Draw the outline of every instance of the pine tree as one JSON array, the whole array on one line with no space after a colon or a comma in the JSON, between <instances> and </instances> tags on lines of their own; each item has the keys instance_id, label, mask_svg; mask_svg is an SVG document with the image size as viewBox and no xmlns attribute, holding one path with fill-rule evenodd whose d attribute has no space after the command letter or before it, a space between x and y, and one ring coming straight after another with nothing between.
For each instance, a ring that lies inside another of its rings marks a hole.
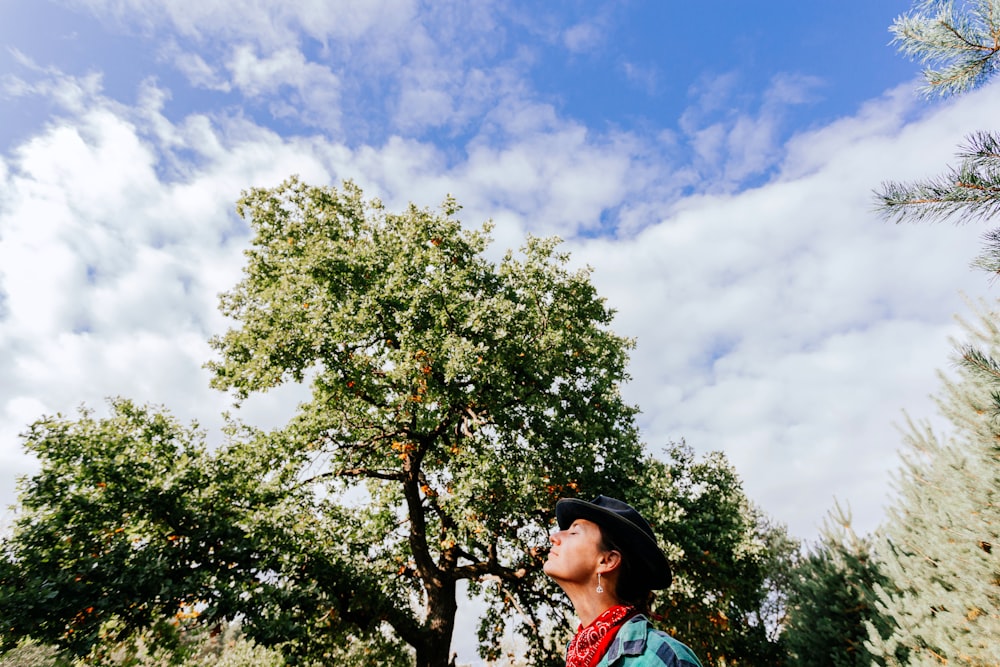
<instances>
[{"instance_id":1,"label":"pine tree","mask_svg":"<svg viewBox=\"0 0 1000 667\"><path fill-rule=\"evenodd\" d=\"M950 437L937 436L929 426L910 423L905 443L909 446L895 484L897 495L878 547L884 572L893 584L876 587L879 611L892 622L891 634L884 639L872 622L868 624L870 652L884 665L1000 665L1000 452L1000 394L995 359L1000 358L1000 317L981 306L977 325L964 324L971 342L957 349L958 377L944 380L944 389L937 401L942 415L955 427Z\"/></svg>"},{"instance_id":2,"label":"pine tree","mask_svg":"<svg viewBox=\"0 0 1000 667\"><path fill-rule=\"evenodd\" d=\"M789 654L788 667L869 667L873 658L865 646L867 635L865 622L872 622L884 634L887 625L874 608L874 585L887 583L873 554L871 538L858 536L852 528L850 514L836 504L824 524L819 543L805 555L793 570L789 586L784 640Z\"/></svg>"},{"instance_id":3,"label":"pine tree","mask_svg":"<svg viewBox=\"0 0 1000 667\"><path fill-rule=\"evenodd\" d=\"M997 495L1000 489L1000 395L1000 337L997 314L980 305L977 325L965 325L971 341L957 350L958 378L945 381L939 404L941 413L955 426L953 434L941 438L928 426L909 423L906 451L896 483L897 496L879 545L884 572L892 584L877 587L880 612L891 621L891 631L886 638L869 622L869 650L885 665L1000 665L1000 563L994 551L1000 529ZM1000 0L918 0L911 12L897 19L891 28L900 51L926 64L924 94L946 96L964 93L986 83L995 74L1000 43ZM887 183L877 195L883 216L898 222L910 220L989 221L1000 209L1000 134L981 132L971 135L959 153L960 165L939 178L909 184ZM985 249L976 264L994 274L1000 273L1000 229L994 228L985 234Z\"/></svg>"}]
</instances>

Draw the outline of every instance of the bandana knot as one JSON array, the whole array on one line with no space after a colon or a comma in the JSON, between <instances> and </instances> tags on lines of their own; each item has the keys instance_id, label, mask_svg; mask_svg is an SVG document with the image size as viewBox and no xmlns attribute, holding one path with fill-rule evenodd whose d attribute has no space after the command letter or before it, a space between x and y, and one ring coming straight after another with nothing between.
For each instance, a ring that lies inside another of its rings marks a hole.
<instances>
[{"instance_id":1,"label":"bandana knot","mask_svg":"<svg viewBox=\"0 0 1000 667\"><path fill-rule=\"evenodd\" d=\"M625 621L637 613L634 607L625 605L615 605L601 614L585 628L581 625L569 645L566 663L567 667L592 667L597 664L616 634Z\"/></svg>"}]
</instances>

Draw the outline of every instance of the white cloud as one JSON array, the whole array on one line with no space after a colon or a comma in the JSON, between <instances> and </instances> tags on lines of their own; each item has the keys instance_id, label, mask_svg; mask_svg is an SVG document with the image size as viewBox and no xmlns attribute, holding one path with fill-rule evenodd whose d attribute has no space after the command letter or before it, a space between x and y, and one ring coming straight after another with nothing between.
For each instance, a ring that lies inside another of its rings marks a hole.
<instances>
[{"instance_id":1,"label":"white cloud","mask_svg":"<svg viewBox=\"0 0 1000 667\"><path fill-rule=\"evenodd\" d=\"M575 241L576 260L590 262L602 291L619 310L617 329L638 339L628 396L642 408L643 435L652 447L685 437L697 450L722 449L736 465L752 498L801 536L813 535L835 496L852 506L859 531L871 530L878 524L900 441L894 424L902 421L902 409L938 422L929 395L936 390L936 369L949 367L947 337L957 332L951 313L965 310L958 292L989 294L988 277L967 267L979 247L978 230L946 226L893 226L874 217L871 192L885 176L937 173L956 139L951 128L985 122L1000 93L995 86L900 127L902 117L913 114L905 99L891 94L862 112L872 123L849 120L795 138L785 168L774 182L739 194L689 197L631 239Z\"/></svg>"},{"instance_id":2,"label":"white cloud","mask_svg":"<svg viewBox=\"0 0 1000 667\"><path fill-rule=\"evenodd\" d=\"M289 116L336 133L340 124L340 80L328 67L307 61L301 52L295 49L283 49L261 57L248 45L240 45L234 49L227 66L231 72L233 85L250 98L269 96L272 113L277 117ZM291 95L286 93L287 88L291 90Z\"/></svg>"},{"instance_id":3,"label":"white cloud","mask_svg":"<svg viewBox=\"0 0 1000 667\"><path fill-rule=\"evenodd\" d=\"M251 185L272 185L296 172L312 182L331 179L320 159L310 156L311 146L284 142L265 130L250 131L238 120L223 129L196 115L175 126L156 114L155 104L133 111L100 99L92 108L51 126L3 160L4 193L0 202L0 363L5 381L0 388L0 413L22 421L0 424L4 452L12 452L15 434L42 412L69 412L82 401L98 407L106 396L119 394L169 405L185 418L199 418L216 425L226 397L208 390L203 364L209 358L208 337L225 326L216 309L216 295L238 280L246 231L232 213L239 191ZM9 502L13 479L7 478L0 492ZM165 180L161 169L167 161L175 165ZM181 164L181 154L196 161Z\"/></svg>"},{"instance_id":4,"label":"white cloud","mask_svg":"<svg viewBox=\"0 0 1000 667\"><path fill-rule=\"evenodd\" d=\"M232 89L231 84L211 65L199 54L192 52L184 52L175 46L165 49L165 54L187 78L195 88L204 88L226 92Z\"/></svg>"},{"instance_id":5,"label":"white cloud","mask_svg":"<svg viewBox=\"0 0 1000 667\"><path fill-rule=\"evenodd\" d=\"M823 81L817 77L779 73L773 77L764 93L765 104L773 106L802 104L815 100L814 90L823 86Z\"/></svg>"},{"instance_id":6,"label":"white cloud","mask_svg":"<svg viewBox=\"0 0 1000 667\"><path fill-rule=\"evenodd\" d=\"M290 85L300 89L317 77L316 70L322 72L320 79L326 78L333 87L337 86L336 78L326 69L307 63L302 53L293 49L283 49L272 53L264 57L259 57L250 45L240 45L234 49L228 66L232 73L234 84L248 95L254 97L277 92L285 85Z\"/></svg>"},{"instance_id":7,"label":"white cloud","mask_svg":"<svg viewBox=\"0 0 1000 667\"><path fill-rule=\"evenodd\" d=\"M691 166L698 172L700 182L709 184L698 188L717 192L734 191L745 185L748 179L764 174L778 164L785 152L782 132L789 107L812 101L812 91L822 84L816 77L776 74L763 92L749 94L739 90L740 79L735 72L720 75L703 77L689 92L693 102L681 115L679 125L693 157Z\"/></svg>"},{"instance_id":8,"label":"white cloud","mask_svg":"<svg viewBox=\"0 0 1000 667\"><path fill-rule=\"evenodd\" d=\"M96 95L100 93L102 86L102 76L98 73L92 73L83 77L68 77L59 72L37 66L25 60L26 68L33 73L43 75L35 80L30 80L7 73L0 77L0 93L6 98L17 98L31 96L37 96L49 99L60 107L70 111L79 111L87 107Z\"/></svg>"},{"instance_id":9,"label":"white cloud","mask_svg":"<svg viewBox=\"0 0 1000 667\"><path fill-rule=\"evenodd\" d=\"M727 108L729 102L738 83L738 75L734 72L729 72L713 76L704 75L694 84L690 87L688 94L693 100L691 107L682 115L680 122L681 128L688 131L694 126L699 124L698 116L707 113Z\"/></svg>"},{"instance_id":10,"label":"white cloud","mask_svg":"<svg viewBox=\"0 0 1000 667\"><path fill-rule=\"evenodd\" d=\"M167 24L184 36L203 42L218 38L240 40L249 38L262 46L270 48L296 43L301 33L320 40L331 38L356 38L366 35L382 35L387 41L395 38L397 30L415 15L413 0L375 0L359 3L342 0L309 0L289 2L282 0L247 0L235 4L230 0L73 0L74 4L86 8L102 17L110 17L124 24L153 32Z\"/></svg>"},{"instance_id":11,"label":"white cloud","mask_svg":"<svg viewBox=\"0 0 1000 667\"><path fill-rule=\"evenodd\" d=\"M287 119L342 137L363 137L388 130L410 136L441 128L463 133L475 130L476 120L507 97L525 92L512 76L532 60L531 54L514 48L505 56L505 31L499 28L496 14L510 10L501 3L436 2L420 8L411 0L386 0L362 3L340 2L257 0L235 6L228 0L154 2L150 0L74 0L77 4L103 18L112 18L132 30L157 36L162 60L172 63L195 89L240 93L252 109L261 103L274 118Z\"/></svg>"},{"instance_id":12,"label":"white cloud","mask_svg":"<svg viewBox=\"0 0 1000 667\"><path fill-rule=\"evenodd\" d=\"M606 27L602 21L591 20L578 23L566 29L562 34L563 43L571 53L586 53L603 44Z\"/></svg>"},{"instance_id":13,"label":"white cloud","mask_svg":"<svg viewBox=\"0 0 1000 667\"><path fill-rule=\"evenodd\" d=\"M628 81L647 94L651 95L655 94L658 90L659 77L657 68L636 63L630 62L626 62L622 64L623 73Z\"/></svg>"}]
</instances>

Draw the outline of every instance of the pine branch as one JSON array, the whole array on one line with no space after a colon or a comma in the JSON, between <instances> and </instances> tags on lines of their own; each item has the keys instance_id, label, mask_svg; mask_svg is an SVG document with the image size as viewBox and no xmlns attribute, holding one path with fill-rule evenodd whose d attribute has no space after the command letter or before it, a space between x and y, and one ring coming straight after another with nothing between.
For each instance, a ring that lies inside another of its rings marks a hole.
<instances>
[{"instance_id":1,"label":"pine branch","mask_svg":"<svg viewBox=\"0 0 1000 667\"><path fill-rule=\"evenodd\" d=\"M962 162L962 172L976 174L980 180L995 184L1000 183L1000 138L992 132L980 131L968 136L965 145L960 146L956 155Z\"/></svg>"},{"instance_id":2,"label":"pine branch","mask_svg":"<svg viewBox=\"0 0 1000 667\"><path fill-rule=\"evenodd\" d=\"M967 143L959 149L958 156L962 161L959 170L953 169L944 176L908 183L888 182L883 184L881 191L876 191L876 211L886 218L897 223L908 221L941 221L953 219L957 222L966 222L974 219L987 220L1000 212L1000 138L990 132L978 132L967 138Z\"/></svg>"},{"instance_id":3,"label":"pine branch","mask_svg":"<svg viewBox=\"0 0 1000 667\"><path fill-rule=\"evenodd\" d=\"M961 351L961 365L971 371L975 377L991 382L996 382L1000 383L1000 362L976 347L966 346Z\"/></svg>"},{"instance_id":4,"label":"pine branch","mask_svg":"<svg viewBox=\"0 0 1000 667\"><path fill-rule=\"evenodd\" d=\"M990 397L994 407L994 418L1000 419L1000 362L976 347L966 346L961 351L960 364L972 373L974 377L998 387L999 388L990 392Z\"/></svg>"},{"instance_id":5,"label":"pine branch","mask_svg":"<svg viewBox=\"0 0 1000 667\"><path fill-rule=\"evenodd\" d=\"M890 29L894 36L893 41L904 55L930 66L923 72L928 85L923 89L924 94L945 96L963 93L982 85L998 70L996 56L1000 49L1000 29L994 0L976 0L972 8L956 13L954 0L930 0L917 4L913 11L896 19Z\"/></svg>"},{"instance_id":6,"label":"pine branch","mask_svg":"<svg viewBox=\"0 0 1000 667\"><path fill-rule=\"evenodd\" d=\"M884 183L881 191L875 191L877 212L889 220L898 223L904 222L943 221L952 219L956 222L966 222L972 220L988 220L1000 212L1000 184L986 183L974 173L953 172L948 176L909 184L894 182Z\"/></svg>"},{"instance_id":7,"label":"pine branch","mask_svg":"<svg viewBox=\"0 0 1000 667\"><path fill-rule=\"evenodd\" d=\"M995 279L1000 278L1000 229L991 229L983 235L984 248L980 255L974 260L972 265L987 272Z\"/></svg>"}]
</instances>

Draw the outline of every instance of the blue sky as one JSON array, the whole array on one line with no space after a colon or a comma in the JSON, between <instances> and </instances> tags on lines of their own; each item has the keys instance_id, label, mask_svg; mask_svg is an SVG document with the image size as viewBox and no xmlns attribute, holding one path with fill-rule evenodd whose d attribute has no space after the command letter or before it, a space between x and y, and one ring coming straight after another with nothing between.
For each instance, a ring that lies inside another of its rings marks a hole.
<instances>
[{"instance_id":1,"label":"blue sky","mask_svg":"<svg viewBox=\"0 0 1000 667\"><path fill-rule=\"evenodd\" d=\"M735 465L751 498L800 538L813 539L835 498L851 507L859 532L871 531L881 522L902 440L897 430L905 412L943 428L931 401L967 300L993 296L988 279L968 267L980 243L976 226L890 226L873 215L871 193L884 179L910 180L943 172L966 133L995 127L996 85L956 100L926 101L916 95L920 68L893 51L888 27L910 2L859 0L829 2L465 2L270 0L8 0L0 5L0 425L0 502L13 503L15 478L35 466L19 449L17 434L36 417L121 395L162 404L216 432L230 399L207 388L208 338L225 330L215 296L238 281L247 234L232 207L242 190L300 174L307 182L336 183L348 177L392 207L437 205L449 192L459 198L468 225L494 219L497 256L530 233L561 235L575 262L592 266L594 281L618 313L615 329L638 340L625 396L640 407L643 438L654 451L682 437L699 452L723 450ZM303 391L291 388L249 401L240 416L263 427L284 423Z\"/></svg>"},{"instance_id":2,"label":"blue sky","mask_svg":"<svg viewBox=\"0 0 1000 667\"><path fill-rule=\"evenodd\" d=\"M480 127L488 104L505 94L496 88L466 102L473 108L455 118L443 113L417 124L392 122L403 101L398 94L407 75L419 70L428 80L424 90L443 88L453 93L477 72L487 80L505 74L515 78L529 96L599 132L620 129L652 134L678 129L678 120L696 98L711 93L716 102L702 111L714 117L759 109L776 76L797 84L795 100L789 102L783 132L831 120L857 108L858 104L913 75L914 67L888 50L887 23L906 8L906 2L770 3L766 11L738 2L584 2L485 4L474 12L446 4L422 26L423 38L437 42L431 45L411 44L387 54L380 24L366 25L346 39L337 30L303 29L300 18L290 17L285 35L238 27L245 12L208 2L206 27L178 24L185 12L181 2L145 5L141 3L8 1L0 11L0 38L6 48L0 59L5 72L24 75L23 55L39 66L79 77L98 73L105 94L123 102L134 101L138 84L151 77L171 92L163 113L174 120L194 111L245 115L283 134L334 130L333 120L302 105L294 113L275 110L272 96L237 90L218 73L201 79L191 73L195 57L211 68L230 58L234 42L252 46L256 56L292 45L306 60L333 69L344 94L338 101L338 138L353 146L383 142L389 135L402 134L456 150ZM7 105L1 140L8 146L45 120L44 100L23 98ZM294 84L274 82L273 92L303 96Z\"/></svg>"}]
</instances>

